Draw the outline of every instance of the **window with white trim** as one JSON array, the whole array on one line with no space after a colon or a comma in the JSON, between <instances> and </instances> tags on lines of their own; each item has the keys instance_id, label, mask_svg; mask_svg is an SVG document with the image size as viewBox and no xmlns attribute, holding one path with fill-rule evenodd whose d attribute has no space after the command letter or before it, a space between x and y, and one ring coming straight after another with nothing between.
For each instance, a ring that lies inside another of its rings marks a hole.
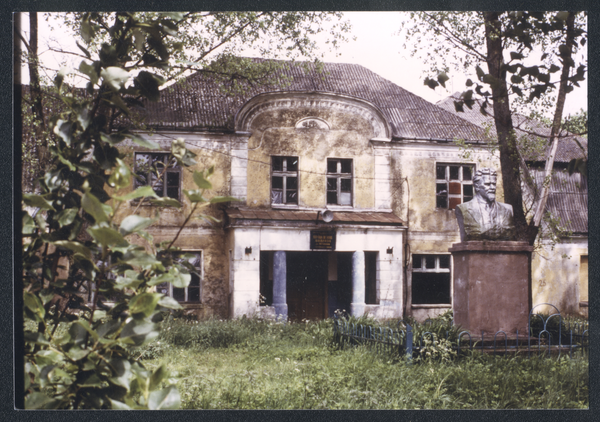
<instances>
[{"instance_id":1,"label":"window with white trim","mask_svg":"<svg viewBox=\"0 0 600 422\"><path fill-rule=\"evenodd\" d=\"M436 166L436 208L454 209L459 204L470 201L473 197L473 186L472 177L475 169L473 165L451 164L438 163Z\"/></svg>"},{"instance_id":2,"label":"window with white trim","mask_svg":"<svg viewBox=\"0 0 600 422\"><path fill-rule=\"evenodd\" d=\"M436 304L451 305L450 255L416 254L412 254L412 305L432 305Z\"/></svg>"},{"instance_id":3,"label":"window with white trim","mask_svg":"<svg viewBox=\"0 0 600 422\"><path fill-rule=\"evenodd\" d=\"M298 157L290 157L272 156L272 163L271 186L271 204L298 204Z\"/></svg>"},{"instance_id":4,"label":"window with white trim","mask_svg":"<svg viewBox=\"0 0 600 422\"><path fill-rule=\"evenodd\" d=\"M187 268L191 276L191 280L188 286L189 287L181 288L174 287L171 283L162 283L157 285L156 290L158 292L171 297L179 302L190 303L201 303L201 296L202 264L202 251L182 251L176 260Z\"/></svg>"},{"instance_id":5,"label":"window with white trim","mask_svg":"<svg viewBox=\"0 0 600 422\"><path fill-rule=\"evenodd\" d=\"M135 188L143 186L151 186L156 194L160 197L167 197L180 200L181 168L177 163L177 160L167 152L135 152Z\"/></svg>"},{"instance_id":6,"label":"window with white trim","mask_svg":"<svg viewBox=\"0 0 600 422\"><path fill-rule=\"evenodd\" d=\"M352 159L339 159L329 158L327 161L327 204L340 205L352 205Z\"/></svg>"}]
</instances>

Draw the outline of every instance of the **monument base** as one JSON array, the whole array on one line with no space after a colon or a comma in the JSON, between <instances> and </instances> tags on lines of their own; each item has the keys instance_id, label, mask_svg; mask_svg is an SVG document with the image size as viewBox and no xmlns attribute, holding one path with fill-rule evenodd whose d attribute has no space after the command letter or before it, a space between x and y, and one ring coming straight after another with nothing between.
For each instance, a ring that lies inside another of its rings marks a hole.
<instances>
[{"instance_id":1,"label":"monument base","mask_svg":"<svg viewBox=\"0 0 600 422\"><path fill-rule=\"evenodd\" d=\"M448 249L452 253L454 278L453 291L453 304L454 324L462 327L476 337L483 332L494 335L499 330L513 335L518 330L521 335L526 333L531 302L530 264L533 247L526 242L514 241L467 241L454 244Z\"/></svg>"}]
</instances>

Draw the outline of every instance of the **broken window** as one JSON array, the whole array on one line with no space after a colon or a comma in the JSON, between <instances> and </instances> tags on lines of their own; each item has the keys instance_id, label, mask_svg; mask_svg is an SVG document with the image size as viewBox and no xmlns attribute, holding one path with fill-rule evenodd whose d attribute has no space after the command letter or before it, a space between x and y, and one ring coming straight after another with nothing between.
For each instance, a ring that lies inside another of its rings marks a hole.
<instances>
[{"instance_id":1,"label":"broken window","mask_svg":"<svg viewBox=\"0 0 600 422\"><path fill-rule=\"evenodd\" d=\"M474 170L474 165L444 164L438 163L436 166L436 208L442 208L453 209L459 204L470 201L473 197L473 188L472 177Z\"/></svg>"},{"instance_id":2,"label":"broken window","mask_svg":"<svg viewBox=\"0 0 600 422\"><path fill-rule=\"evenodd\" d=\"M167 197L180 200L181 167L177 163L176 159L169 153L164 152L158 153L143 153L139 152L135 154L135 171L136 175L135 182L135 188L143 186L149 185L159 197Z\"/></svg>"},{"instance_id":3,"label":"broken window","mask_svg":"<svg viewBox=\"0 0 600 422\"><path fill-rule=\"evenodd\" d=\"M271 204L298 204L298 157L272 157L271 193Z\"/></svg>"},{"instance_id":4,"label":"broken window","mask_svg":"<svg viewBox=\"0 0 600 422\"><path fill-rule=\"evenodd\" d=\"M175 258L178 263L182 264L192 277L189 284L187 287L183 288L174 287L172 283L162 283L157 285L156 290L158 292L171 297L179 302L197 303L201 303L201 290L202 268L202 251L196 251L192 252L182 252Z\"/></svg>"},{"instance_id":5,"label":"broken window","mask_svg":"<svg viewBox=\"0 0 600 422\"><path fill-rule=\"evenodd\" d=\"M450 255L436 255L414 254L412 257L412 305L427 305L436 304L451 305L450 260Z\"/></svg>"},{"instance_id":6,"label":"broken window","mask_svg":"<svg viewBox=\"0 0 600 422\"><path fill-rule=\"evenodd\" d=\"M327 204L342 205L352 205L352 159L327 159Z\"/></svg>"}]
</instances>

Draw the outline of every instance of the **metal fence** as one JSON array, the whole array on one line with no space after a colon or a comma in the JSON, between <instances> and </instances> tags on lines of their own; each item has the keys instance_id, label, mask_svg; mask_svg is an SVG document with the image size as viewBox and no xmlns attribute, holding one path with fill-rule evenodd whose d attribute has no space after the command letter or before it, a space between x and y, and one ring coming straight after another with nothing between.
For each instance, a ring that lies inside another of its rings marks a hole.
<instances>
[{"instance_id":1,"label":"metal fence","mask_svg":"<svg viewBox=\"0 0 600 422\"><path fill-rule=\"evenodd\" d=\"M451 349L458 357L474 353L498 355L539 356L559 356L566 354L572 358L578 354L585 355L589 352L589 325L587 321L574 322L564 319L558 310L554 305L545 303L536 306L530 312L525 334L517 332L512 335L502 331L491 334L482 332L476 335L450 325L441 336L439 328L435 333L431 329L435 321L429 320L422 324L411 325L404 321L390 322L386 325L377 326L352 322L348 318L337 317L334 322L334 340L342 347L349 345L364 345L376 351L404 357L410 360L428 348L430 350L440 344L441 340L445 340L444 347ZM548 314L535 313L535 309L541 306L552 307L556 312Z\"/></svg>"}]
</instances>

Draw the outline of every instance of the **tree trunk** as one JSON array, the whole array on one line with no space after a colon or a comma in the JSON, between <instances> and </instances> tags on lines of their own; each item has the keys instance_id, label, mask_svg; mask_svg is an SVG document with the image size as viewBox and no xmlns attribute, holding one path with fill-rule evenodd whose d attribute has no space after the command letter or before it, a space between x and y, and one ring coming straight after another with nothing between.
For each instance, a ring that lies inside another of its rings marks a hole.
<instances>
[{"instance_id":1,"label":"tree trunk","mask_svg":"<svg viewBox=\"0 0 600 422\"><path fill-rule=\"evenodd\" d=\"M501 32L501 25L498 12L485 12L484 17L487 52L487 62L489 73L495 80L491 87L494 117L499 146L502 179L504 194L504 201L513 207L517 239L527 241L532 245L535 235L531 238L523 207L520 171L520 159L516 143L516 138L513 126L506 80L506 72L503 67L503 50Z\"/></svg>"},{"instance_id":2,"label":"tree trunk","mask_svg":"<svg viewBox=\"0 0 600 422\"><path fill-rule=\"evenodd\" d=\"M39 73L38 44L38 27L37 12L29 12L29 18L30 22L29 61L28 65L29 69L30 84L33 112L36 118L40 123L42 130L45 130L45 123L42 102L42 97Z\"/></svg>"},{"instance_id":3,"label":"tree trunk","mask_svg":"<svg viewBox=\"0 0 600 422\"><path fill-rule=\"evenodd\" d=\"M563 58L563 65L556 106L550 137L551 148L546 161L545 168L545 178L537 208L532 223L534 227L539 227L543 216L549 193L552 170L559 139L558 135L560 131L568 83L568 79L571 67L571 54L574 43L574 32L575 14L571 11L566 21L567 30L565 43L568 48L565 52Z\"/></svg>"}]
</instances>

